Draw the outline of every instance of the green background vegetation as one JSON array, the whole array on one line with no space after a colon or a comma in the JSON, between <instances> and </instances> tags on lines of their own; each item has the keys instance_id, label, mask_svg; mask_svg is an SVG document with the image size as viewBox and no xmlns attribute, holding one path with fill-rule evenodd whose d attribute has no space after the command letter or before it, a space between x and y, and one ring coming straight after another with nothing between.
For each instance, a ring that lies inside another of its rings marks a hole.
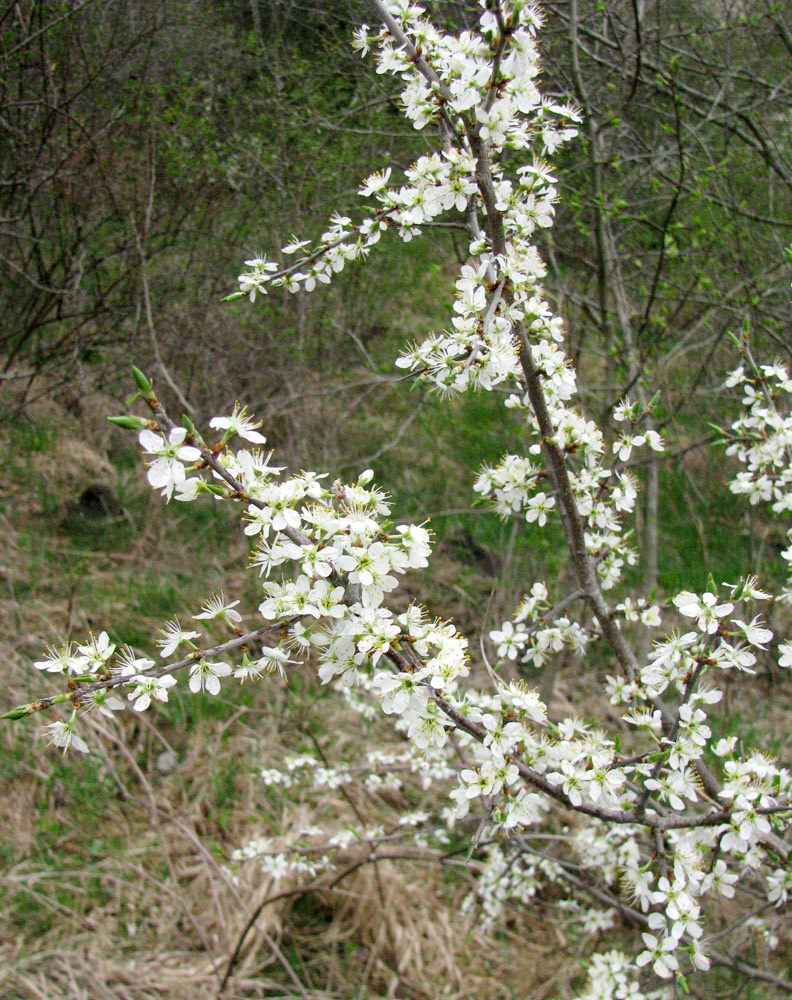
<instances>
[{"instance_id":1,"label":"green background vegetation","mask_svg":"<svg viewBox=\"0 0 792 1000\"><path fill-rule=\"evenodd\" d=\"M392 361L403 344L446 325L464 242L441 231L403 245L392 235L360 266L312 294L222 305L245 258L321 232L332 210L355 214L359 180L386 163L402 169L434 143L403 121L395 88L350 51L351 29L372 14L356 2L97 0L82 4L21 0L0 14L0 443L4 456L0 502L0 626L6 704L30 700L46 685L28 666L48 645L102 630L147 652L163 619L192 613L220 587L252 610L259 599L234 511L211 503L164 507L147 488L134 440L103 419L124 410L130 361L149 373L175 416L187 401L196 425L244 400L261 419L279 463L352 477L368 465L393 496L397 520L432 518L437 553L427 574L408 581L404 593L477 635L500 622L535 578L563 584L567 570L559 530L509 524L474 506L471 485L481 465L521 447L522 430L498 397L474 395L443 404L402 384ZM580 80L571 71L569 4L546 3L544 89L583 103L591 126L560 157L558 222L544 244L549 290L564 315L587 414L599 418L632 384L662 391L655 417L672 446L659 463L659 599L758 568L767 582L777 581L782 528L729 493L730 464L710 446L710 423L726 425L737 401L721 385L737 357L727 333L748 330L755 354L790 361L789 268L782 251L792 216L790 12L768 3L647 3L638 26L630 2L580 3ZM99 755L77 760L42 750L35 721L3 728L0 792L1 997L215 997L217 976L264 885L229 886L220 872L232 850L259 830L286 832L293 822L356 822L347 801L263 789L256 771L317 742L346 760L393 736L381 720L365 724L305 669L286 687L225 689L221 698L174 698L154 718L124 717L122 750L106 725ZM293 996L295 974L315 997L529 996L566 996L580 971L576 959L554 967L560 943L575 944L569 928L549 929L552 899L514 917L493 937L437 918L437 899L454 914L470 882L465 870L424 873L394 862L386 870L386 917L377 908L370 872L351 884L357 903L309 894L264 915L262 935L247 949L231 997ZM724 730L789 753L785 686L768 672L745 702L728 690ZM607 665L596 658L559 679L560 696L590 690ZM427 4L440 22L457 31L475 19L475 4ZM621 286L603 272L595 232L608 231ZM373 822L387 804L372 796L356 805ZM627 574L625 593L644 578L643 563ZM616 310L617 292L626 302L627 339ZM384 920L390 930L382 941L371 930Z\"/></svg>"}]
</instances>

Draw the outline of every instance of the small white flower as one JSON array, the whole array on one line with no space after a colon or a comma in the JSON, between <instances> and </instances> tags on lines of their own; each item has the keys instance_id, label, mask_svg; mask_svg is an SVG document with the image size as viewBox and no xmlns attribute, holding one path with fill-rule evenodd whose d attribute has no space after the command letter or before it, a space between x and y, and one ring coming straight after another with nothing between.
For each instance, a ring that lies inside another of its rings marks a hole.
<instances>
[{"instance_id":1,"label":"small white flower","mask_svg":"<svg viewBox=\"0 0 792 1000\"><path fill-rule=\"evenodd\" d=\"M106 669L106 662L112 655L115 650L115 645L110 643L107 632L103 631L96 637L92 636L88 643L78 647L78 653L82 660L82 668L92 674Z\"/></svg>"},{"instance_id":2,"label":"small white flower","mask_svg":"<svg viewBox=\"0 0 792 1000\"><path fill-rule=\"evenodd\" d=\"M735 884L739 882L740 876L736 873L729 872L726 863L720 858L716 863L714 869L706 875L701 885L701 893L715 889L723 896L727 898L733 898L735 895Z\"/></svg>"},{"instance_id":3,"label":"small white flower","mask_svg":"<svg viewBox=\"0 0 792 1000\"><path fill-rule=\"evenodd\" d=\"M709 592L705 592L700 598L695 594L685 591L674 597L673 602L682 614L688 617L694 617L698 619L697 624L700 631L713 634L717 631L719 624L718 619L730 614L735 606L731 603L717 604L717 596Z\"/></svg>"},{"instance_id":4,"label":"small white flower","mask_svg":"<svg viewBox=\"0 0 792 1000\"><path fill-rule=\"evenodd\" d=\"M672 953L678 945L678 940L670 936L660 939L653 934L643 933L642 937L647 950L639 954L636 960L637 966L641 967L651 962L653 969L658 976L665 978L670 978L674 971L678 970L678 961Z\"/></svg>"},{"instance_id":5,"label":"small white flower","mask_svg":"<svg viewBox=\"0 0 792 1000\"><path fill-rule=\"evenodd\" d=\"M242 621L241 615L233 609L240 603L239 600L229 603L225 603L224 597L222 591L218 595L214 595L203 603L201 613L193 616L197 620L213 620L218 619L232 626Z\"/></svg>"},{"instance_id":6,"label":"small white flower","mask_svg":"<svg viewBox=\"0 0 792 1000\"><path fill-rule=\"evenodd\" d=\"M34 669L55 673L72 673L79 674L86 668L85 659L75 654L73 643L69 642L59 649L49 646L44 659L33 663Z\"/></svg>"},{"instance_id":7,"label":"small white flower","mask_svg":"<svg viewBox=\"0 0 792 1000\"><path fill-rule=\"evenodd\" d=\"M277 271L277 264L273 262L267 262L265 254L245 261L246 266L251 269L238 277L241 294L248 294L251 302L255 301L256 293L266 294L266 285L269 281L272 272Z\"/></svg>"},{"instance_id":8,"label":"small white flower","mask_svg":"<svg viewBox=\"0 0 792 1000\"><path fill-rule=\"evenodd\" d=\"M377 172L369 176L362 185L358 192L361 197L367 197L380 192L386 188L391 174L391 168L388 168L383 171Z\"/></svg>"},{"instance_id":9,"label":"small white flower","mask_svg":"<svg viewBox=\"0 0 792 1000\"><path fill-rule=\"evenodd\" d=\"M546 494L543 492L539 492L528 500L526 511L526 521L529 523L535 522L540 526L546 525L547 514L555 505L555 498Z\"/></svg>"},{"instance_id":10,"label":"small white flower","mask_svg":"<svg viewBox=\"0 0 792 1000\"><path fill-rule=\"evenodd\" d=\"M514 661L528 637L527 633L520 626L515 630L514 625L509 620L502 624L502 630L494 630L490 632L490 638L497 646L497 656L502 657L507 656Z\"/></svg>"},{"instance_id":11,"label":"small white flower","mask_svg":"<svg viewBox=\"0 0 792 1000\"><path fill-rule=\"evenodd\" d=\"M746 623L738 619L733 619L734 624L736 624L750 645L763 649L765 648L767 643L771 641L773 637L773 632L764 627L761 616L755 616L750 623Z\"/></svg>"},{"instance_id":12,"label":"small white flower","mask_svg":"<svg viewBox=\"0 0 792 1000\"><path fill-rule=\"evenodd\" d=\"M547 709L536 690L528 690L519 682L511 682L508 687L501 687L499 691L502 701L510 704L519 712L524 712L534 723L543 724L547 723Z\"/></svg>"},{"instance_id":13,"label":"small white flower","mask_svg":"<svg viewBox=\"0 0 792 1000\"><path fill-rule=\"evenodd\" d=\"M215 697L220 691L219 677L229 676L233 670L230 665L221 661L209 661L202 659L190 667L190 674L189 687L191 692L195 693L204 690Z\"/></svg>"},{"instance_id":14,"label":"small white flower","mask_svg":"<svg viewBox=\"0 0 792 1000\"><path fill-rule=\"evenodd\" d=\"M164 658L169 657L172 653L176 651L181 644L187 642L194 647L192 640L200 637L200 633L192 630L183 630L180 625L178 618L167 622L161 631L165 638L157 640L157 645L161 646L161 651L160 655Z\"/></svg>"},{"instance_id":15,"label":"small white flower","mask_svg":"<svg viewBox=\"0 0 792 1000\"><path fill-rule=\"evenodd\" d=\"M162 491L162 495L170 501L174 488L185 482L186 475L183 462L194 463L202 457L199 448L183 445L187 432L184 427L174 427L170 432L167 440L162 436L147 429L141 431L138 439L145 452L156 457L150 465L147 477L151 486Z\"/></svg>"},{"instance_id":16,"label":"small white flower","mask_svg":"<svg viewBox=\"0 0 792 1000\"><path fill-rule=\"evenodd\" d=\"M124 705L122 701L115 697L109 689L95 691L91 696L91 704L97 708L101 714L110 718L114 718L113 713L124 710Z\"/></svg>"},{"instance_id":17,"label":"small white flower","mask_svg":"<svg viewBox=\"0 0 792 1000\"><path fill-rule=\"evenodd\" d=\"M241 407L237 402L230 417L215 417L210 420L210 427L225 430L223 441L227 440L231 435L235 434L244 439L257 444L266 444L266 438L257 430L261 425L261 421L255 422L249 415L245 406Z\"/></svg>"},{"instance_id":18,"label":"small white flower","mask_svg":"<svg viewBox=\"0 0 792 1000\"><path fill-rule=\"evenodd\" d=\"M263 647L260 657L256 660L248 660L234 672L234 677L243 681L249 679L258 678L264 673L272 673L277 672L281 677L286 678L285 665L290 664L295 664L300 661L289 659L287 651L279 647Z\"/></svg>"},{"instance_id":19,"label":"small white flower","mask_svg":"<svg viewBox=\"0 0 792 1000\"><path fill-rule=\"evenodd\" d=\"M719 739L715 745L711 747L713 753L719 757L723 757L732 752L737 742L737 737L732 736Z\"/></svg>"},{"instance_id":20,"label":"small white flower","mask_svg":"<svg viewBox=\"0 0 792 1000\"><path fill-rule=\"evenodd\" d=\"M168 702L168 690L176 684L176 680L171 674L166 674L160 677L138 674L132 679L135 687L128 695L128 699L134 702L133 707L136 711L145 711L150 705L152 700L163 702Z\"/></svg>"},{"instance_id":21,"label":"small white flower","mask_svg":"<svg viewBox=\"0 0 792 1000\"><path fill-rule=\"evenodd\" d=\"M143 673L155 666L155 662L149 658L136 656L135 651L129 646L124 646L121 651L117 659L116 672L121 676L125 676L130 677L138 673Z\"/></svg>"},{"instance_id":22,"label":"small white flower","mask_svg":"<svg viewBox=\"0 0 792 1000\"><path fill-rule=\"evenodd\" d=\"M60 720L46 726L44 728L49 731L49 744L63 749L64 754L71 747L82 753L88 753L88 746L74 731L74 717L67 722Z\"/></svg>"},{"instance_id":23,"label":"small white flower","mask_svg":"<svg viewBox=\"0 0 792 1000\"><path fill-rule=\"evenodd\" d=\"M294 236L292 236L288 244L281 249L284 254L290 255L303 250L310 245L310 240L299 240Z\"/></svg>"}]
</instances>

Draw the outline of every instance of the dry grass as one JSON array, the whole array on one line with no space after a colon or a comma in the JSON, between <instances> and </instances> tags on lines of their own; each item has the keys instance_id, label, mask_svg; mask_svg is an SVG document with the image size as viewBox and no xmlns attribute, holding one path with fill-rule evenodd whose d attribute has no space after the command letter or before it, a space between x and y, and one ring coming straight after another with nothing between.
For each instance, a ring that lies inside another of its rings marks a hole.
<instances>
[{"instance_id":1,"label":"dry grass","mask_svg":"<svg viewBox=\"0 0 792 1000\"><path fill-rule=\"evenodd\" d=\"M183 698L161 713L92 722L90 759L57 756L39 737L39 719L2 726L0 778L0 997L39 1000L141 1000L268 997L540 998L559 988L558 978L544 989L559 941L540 914L528 914L496 936L481 933L475 914L462 915L461 902L470 889L470 868L394 859L361 865L331 888L329 875L311 892L289 877L277 884L276 893L292 893L263 908L242 944L224 993L220 987L230 960L254 911L274 889L251 865L241 867L236 883L226 868L233 849L261 832L283 843L293 842L295 829L314 824L336 829L394 814L387 796L355 795L354 807L342 793L294 789L276 795L261 786L258 769L277 766L287 753L309 749L308 725L331 762L354 760L373 744L401 746L383 719L367 728L339 696L318 688L306 669L289 689L274 683L243 689L228 687L225 700ZM51 643L80 637L111 622L152 633L166 614L158 607L133 608L129 596L157 563L156 583L190 608L221 579L229 593L241 589L240 539L211 550L174 532L172 515L148 494L139 469L125 473L107 459L123 447L112 428L49 403L25 428L3 431L11 484L1 516L5 546L0 565L0 656L4 665L4 704L13 705L50 689L49 678L33 673L29 664ZM117 526L122 544L111 553L63 519L72 501L92 481L118 488L125 509ZM360 860L353 848L336 859L338 873ZM13 446L19 432L27 435L25 448Z\"/></svg>"},{"instance_id":2,"label":"dry grass","mask_svg":"<svg viewBox=\"0 0 792 1000\"><path fill-rule=\"evenodd\" d=\"M336 870L314 881L290 876L273 885L254 862L229 872L229 856L251 837L265 835L280 849L294 845L301 828L318 825L330 831L392 821L400 807L433 807L416 786L389 793L265 788L257 773L317 744L331 764L357 761L371 748L404 746L383 717L367 722L304 668L285 687L273 681L243 688L227 685L221 699L177 697L166 709L111 721L100 718L90 735L93 756L63 758L43 745L37 719L0 727L0 1000L193 1000L279 997L522 1000L572 995L580 982L580 959L590 949L566 931L553 898L538 899L530 910L513 910L495 932L483 932L478 913L461 911L475 874L464 850L444 864L393 857L370 865L353 846L335 857ZM0 560L0 643L6 707L54 689L29 667L49 643L77 639L115 622L117 638L141 646L174 611L187 612L218 587L254 608L257 584L243 573L247 540L219 513L208 518L172 504L167 510L148 489L129 439L103 421L118 403L86 395L77 406L40 402L20 425L0 429L8 482L0 515L4 544ZM486 565L464 537L440 545L430 573L406 582L397 600L422 599L474 636L489 602L492 579L505 568ZM767 677L752 684L726 677L725 716L751 746L773 735L775 753L789 758L789 679ZM341 397L307 384L298 423L280 426L287 459L290 440L309 440L343 413ZM553 700L556 713L601 712L597 673L572 670L560 675ZM118 494L121 513L96 523L72 516L75 501L88 484L106 484ZM391 454L408 495L426 471L409 464L409 443L397 442ZM351 447L341 436L322 442L329 466ZM444 460L434 474L443 481L461 474ZM383 415L374 433L389 439ZM220 987L237 952L225 989Z\"/></svg>"}]
</instances>

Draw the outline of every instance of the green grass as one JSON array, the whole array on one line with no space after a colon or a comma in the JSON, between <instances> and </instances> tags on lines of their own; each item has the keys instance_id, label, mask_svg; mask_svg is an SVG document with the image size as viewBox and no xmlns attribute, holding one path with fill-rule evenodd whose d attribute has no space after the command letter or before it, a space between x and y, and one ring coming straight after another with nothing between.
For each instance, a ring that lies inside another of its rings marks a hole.
<instances>
[{"instance_id":1,"label":"green grass","mask_svg":"<svg viewBox=\"0 0 792 1000\"><path fill-rule=\"evenodd\" d=\"M79 879L81 894L69 888L67 876L28 888L6 887L0 901L16 934L55 935L64 925L60 907L81 912L101 910L112 895L98 865L107 862L123 866L131 841L136 845L131 859L170 887L175 883L159 852L163 835L186 851L178 830L152 827L136 767L151 786L162 816L190 808L198 842L221 865L249 831L280 831L296 802L314 822L354 822L346 804L299 782L289 790L256 784L259 767L276 765L285 748L312 752L308 727L331 755L342 738L348 761L374 738L361 721L338 708L339 699L305 669L292 674L288 689L227 685L220 698L187 694L185 673L170 700L143 718L128 714L123 723L132 761L110 753L121 783L132 790L133 804L123 802L117 784L98 757L65 757L47 751L45 776L24 769L28 756L43 757L35 722L18 727L0 759L0 784L9 789L21 771L34 787L34 843L23 851L10 833L0 845L0 861L28 872L97 870L96 877ZM123 517L101 523L64 519L64 499L57 480L42 476L38 458L57 454L58 430L28 425L18 431L19 459L12 470L19 493L33 497L39 508L35 520L15 511L22 569L14 584L17 601L38 604L43 622L54 631L66 627L71 597L81 616L72 626L76 638L112 624L112 639L152 654L158 626L177 614L185 625L207 595L221 588L253 612L261 594L258 576L241 572L246 543L240 532L241 507L210 501L167 505L146 486L144 469L135 451L121 446L110 450ZM426 574L414 574L415 589L438 615L462 612L479 628L494 585L504 591L503 605L540 577L552 587L567 565L561 529L554 519L545 530L518 520L508 572L505 557L515 524L474 505L473 483L482 463L496 463L504 453L525 448L520 420L491 395L470 395L444 404L429 401L405 437L373 462L377 481L392 491L396 524L432 513L437 553ZM718 580L734 580L751 565L752 539L746 504L728 492L728 469L722 464L701 467L692 483L682 467L663 459L661 466L661 587L666 595L684 588L702 590L709 572ZM333 929L336 912L322 900L305 895L282 912L284 951L296 969L306 959L314 969L326 957L303 942ZM355 456L376 451L391 438L419 397L399 390L371 422L363 409L352 430ZM783 752L785 734L773 731L769 720L734 709L718 725L744 742ZM351 974L366 964L366 946L352 939L339 945L333 961ZM468 875L448 868L436 876L442 891L458 899L468 891ZM178 764L167 775L157 772L157 758L165 747L153 734L154 728L175 751ZM419 809L426 801L422 789L405 782L399 804ZM130 955L143 947L118 918L113 931ZM372 793L364 805L391 815L394 802ZM254 739L259 725L270 733L277 717L277 749ZM594 689L597 671L582 679L573 663L567 679ZM461 828L453 833L452 847L465 847L468 835ZM640 567L627 571L624 592L640 579ZM30 697L41 688L42 676L30 675ZM596 665L605 654L595 647L590 660ZM193 878L189 868L179 891Z\"/></svg>"},{"instance_id":2,"label":"green grass","mask_svg":"<svg viewBox=\"0 0 792 1000\"><path fill-rule=\"evenodd\" d=\"M708 472L707 478L695 489L673 465L664 464L661 472L659 520L660 586L668 593L675 593L683 589L698 591L705 589L708 574L712 573L718 583L725 581L733 582L750 571L752 567L748 504L729 491L727 483Z\"/></svg>"}]
</instances>

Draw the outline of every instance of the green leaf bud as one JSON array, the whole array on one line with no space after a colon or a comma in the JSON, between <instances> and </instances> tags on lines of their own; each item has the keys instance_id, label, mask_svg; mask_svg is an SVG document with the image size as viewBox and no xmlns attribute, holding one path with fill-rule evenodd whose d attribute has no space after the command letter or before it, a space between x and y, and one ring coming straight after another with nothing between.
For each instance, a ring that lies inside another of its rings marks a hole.
<instances>
[{"instance_id":1,"label":"green leaf bud","mask_svg":"<svg viewBox=\"0 0 792 1000\"><path fill-rule=\"evenodd\" d=\"M127 416L115 416L107 417L108 421L122 428L132 430L140 430L145 429L148 425L148 421L140 417L129 415Z\"/></svg>"},{"instance_id":2,"label":"green leaf bud","mask_svg":"<svg viewBox=\"0 0 792 1000\"><path fill-rule=\"evenodd\" d=\"M18 720L31 714L33 710L32 705L26 704L17 707L3 714L0 718L11 720Z\"/></svg>"},{"instance_id":3,"label":"green leaf bud","mask_svg":"<svg viewBox=\"0 0 792 1000\"><path fill-rule=\"evenodd\" d=\"M153 390L153 385L139 369L132 365L132 372L133 378L140 392L146 395L150 395Z\"/></svg>"}]
</instances>

